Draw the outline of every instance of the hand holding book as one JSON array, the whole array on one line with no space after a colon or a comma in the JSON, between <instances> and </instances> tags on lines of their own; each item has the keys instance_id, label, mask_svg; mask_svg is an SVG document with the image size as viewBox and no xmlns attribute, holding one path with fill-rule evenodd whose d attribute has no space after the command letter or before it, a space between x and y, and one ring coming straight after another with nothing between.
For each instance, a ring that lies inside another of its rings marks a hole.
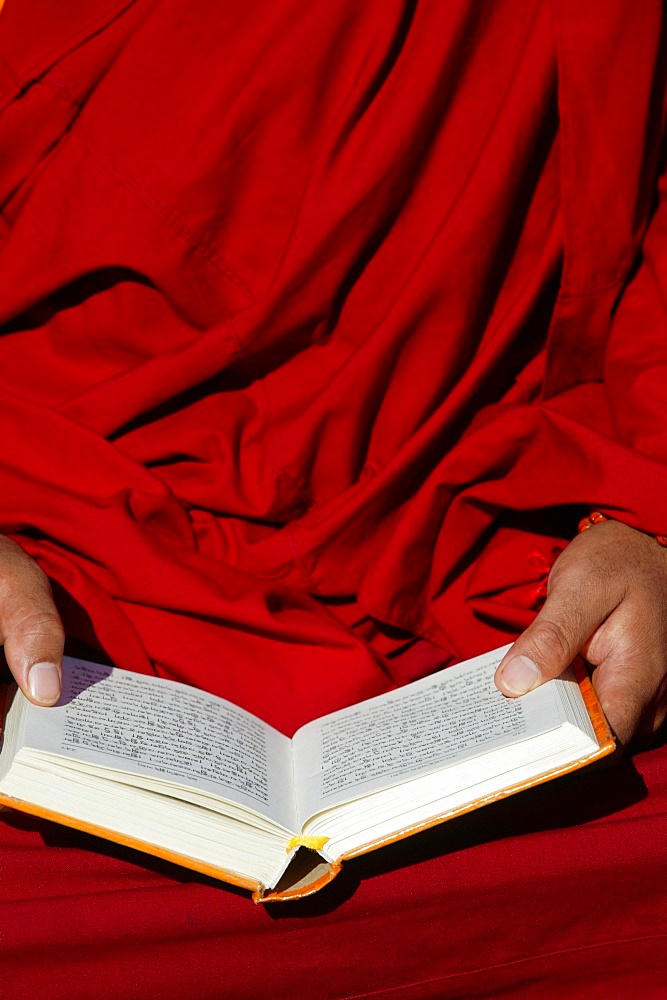
<instances>
[{"instance_id":1,"label":"hand holding book","mask_svg":"<svg viewBox=\"0 0 667 1000\"><path fill-rule=\"evenodd\" d=\"M652 537L615 520L606 520L575 538L560 555L549 575L549 593L541 612L508 652L496 676L500 689L509 696L519 696L558 675L580 654L594 667L595 690L611 727L622 746L634 739L649 740L667 717L667 619L664 610L667 605L667 550Z\"/></svg>"}]
</instances>

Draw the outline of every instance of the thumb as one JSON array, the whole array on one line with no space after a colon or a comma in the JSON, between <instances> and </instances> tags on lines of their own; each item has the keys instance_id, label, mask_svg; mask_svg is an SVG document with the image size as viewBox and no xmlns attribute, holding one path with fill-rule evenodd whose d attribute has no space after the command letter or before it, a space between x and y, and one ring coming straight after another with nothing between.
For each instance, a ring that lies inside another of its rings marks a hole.
<instances>
[{"instance_id":1,"label":"thumb","mask_svg":"<svg viewBox=\"0 0 667 1000\"><path fill-rule=\"evenodd\" d=\"M595 593L596 588L576 585L576 577L552 573L552 577L549 595L540 613L508 651L496 671L495 682L501 692L512 697L521 695L558 676L566 669L619 601L610 601L610 595L601 588Z\"/></svg>"},{"instance_id":2,"label":"thumb","mask_svg":"<svg viewBox=\"0 0 667 1000\"><path fill-rule=\"evenodd\" d=\"M64 644L64 630L54 603L48 579L41 569L16 543L0 535L0 639L3 643L7 663L17 683L28 699L37 704L46 705L54 704L60 696L62 659Z\"/></svg>"}]
</instances>

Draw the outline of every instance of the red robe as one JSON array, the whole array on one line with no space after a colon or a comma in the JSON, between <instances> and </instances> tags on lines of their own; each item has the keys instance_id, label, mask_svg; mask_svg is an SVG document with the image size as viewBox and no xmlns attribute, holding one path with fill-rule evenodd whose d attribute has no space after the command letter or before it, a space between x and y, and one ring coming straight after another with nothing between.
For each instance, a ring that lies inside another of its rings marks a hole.
<instances>
[{"instance_id":1,"label":"red robe","mask_svg":"<svg viewBox=\"0 0 667 1000\"><path fill-rule=\"evenodd\" d=\"M664 533L667 524L666 221L658 199L667 63L663 3L434 0L247 0L240 2L7 0L0 22L0 530L18 539L50 574L69 635L123 667L176 677L232 698L283 730L518 634L539 606L547 571L585 510L599 507L645 530ZM357 863L318 899L271 912L179 871L13 816L0 829L3 983L20 997L31 966L30 996L111 996L495 996L504 990L544 996L550 982L588 996L634 988L646 997L664 971L666 754L657 749L616 771L579 778Z\"/></svg>"}]
</instances>

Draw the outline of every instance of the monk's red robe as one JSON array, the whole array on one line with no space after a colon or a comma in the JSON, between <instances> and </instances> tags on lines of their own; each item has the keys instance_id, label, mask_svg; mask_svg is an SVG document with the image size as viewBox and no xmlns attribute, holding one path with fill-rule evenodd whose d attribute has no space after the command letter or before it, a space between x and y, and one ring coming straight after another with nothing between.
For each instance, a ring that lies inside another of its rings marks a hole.
<instances>
[{"instance_id":1,"label":"monk's red robe","mask_svg":"<svg viewBox=\"0 0 667 1000\"><path fill-rule=\"evenodd\" d=\"M305 720L511 638L538 609L548 569L586 510L598 507L650 532L667 527L667 227L659 196L667 62L663 3L434 0L252 0L188 4L181 0L8 0L0 19L0 530L15 537L50 573L69 636L125 668L172 676L223 694L288 732ZM624 995L659 996L665 972L667 757L659 747L612 771L571 779L355 863L319 898L268 911L192 875L9 813L0 827L2 981L10 996L89 997L472 996Z\"/></svg>"}]
</instances>

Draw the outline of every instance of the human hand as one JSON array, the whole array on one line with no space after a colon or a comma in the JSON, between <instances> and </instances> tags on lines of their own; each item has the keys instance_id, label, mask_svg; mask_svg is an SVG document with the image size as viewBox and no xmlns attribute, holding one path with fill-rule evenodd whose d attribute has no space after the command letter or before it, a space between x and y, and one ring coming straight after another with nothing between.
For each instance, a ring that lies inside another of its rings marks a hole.
<instances>
[{"instance_id":1,"label":"human hand","mask_svg":"<svg viewBox=\"0 0 667 1000\"><path fill-rule=\"evenodd\" d=\"M60 696L62 658L64 645L64 630L53 600L48 579L36 562L14 542L0 534L0 642L4 644L4 651L9 668L22 691L33 703L52 706Z\"/></svg>"},{"instance_id":2,"label":"human hand","mask_svg":"<svg viewBox=\"0 0 667 1000\"><path fill-rule=\"evenodd\" d=\"M496 684L503 693L515 697L559 675L579 652L594 667L592 681L607 719L621 745L653 735L667 715L667 551L650 536L610 519L578 535L559 557L550 573L547 599L540 613L507 653L496 672Z\"/></svg>"}]
</instances>

